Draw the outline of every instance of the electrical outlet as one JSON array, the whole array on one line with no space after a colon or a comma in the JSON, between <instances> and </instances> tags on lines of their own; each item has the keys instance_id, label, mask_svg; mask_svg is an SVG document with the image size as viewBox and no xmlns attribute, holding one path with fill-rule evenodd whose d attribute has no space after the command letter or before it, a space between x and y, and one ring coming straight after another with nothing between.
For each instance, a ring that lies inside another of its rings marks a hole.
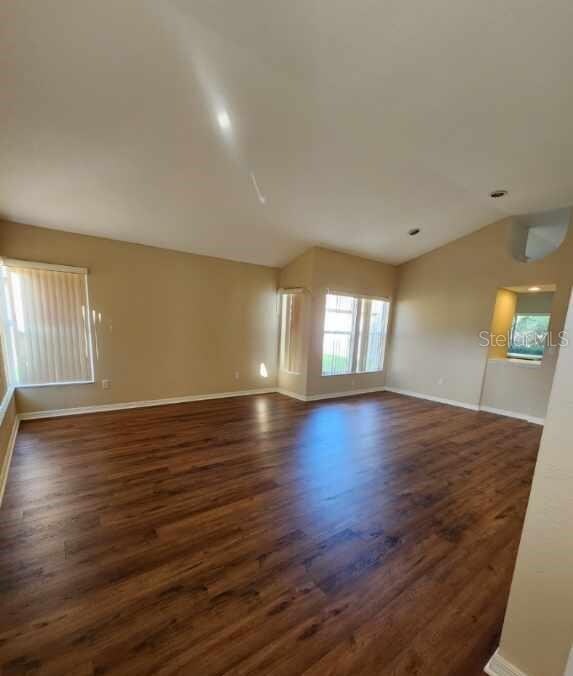
<instances>
[{"instance_id":1,"label":"electrical outlet","mask_svg":"<svg viewBox=\"0 0 573 676\"><path fill-rule=\"evenodd\" d=\"M108 379L103 379L101 383L102 385L102 389L110 389L111 385L111 381Z\"/></svg>"},{"instance_id":2,"label":"electrical outlet","mask_svg":"<svg viewBox=\"0 0 573 676\"><path fill-rule=\"evenodd\" d=\"M438 385L443 385L445 383L445 379L444 377L440 377L437 382L438 382Z\"/></svg>"},{"instance_id":3,"label":"electrical outlet","mask_svg":"<svg viewBox=\"0 0 573 676\"><path fill-rule=\"evenodd\" d=\"M234 376L235 380L239 380L239 371L235 371Z\"/></svg>"}]
</instances>

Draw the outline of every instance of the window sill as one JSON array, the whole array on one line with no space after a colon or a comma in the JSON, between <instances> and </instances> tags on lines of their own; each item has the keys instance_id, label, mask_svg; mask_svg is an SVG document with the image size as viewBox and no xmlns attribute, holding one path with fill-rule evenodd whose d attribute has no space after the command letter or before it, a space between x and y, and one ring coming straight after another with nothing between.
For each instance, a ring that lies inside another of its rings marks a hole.
<instances>
[{"instance_id":1,"label":"window sill","mask_svg":"<svg viewBox=\"0 0 573 676\"><path fill-rule=\"evenodd\" d=\"M16 384L14 387L19 390L22 389L26 389L48 387L59 386L72 385L95 384L96 380L89 380L85 381L70 381L49 383L29 384Z\"/></svg>"},{"instance_id":2,"label":"window sill","mask_svg":"<svg viewBox=\"0 0 573 676\"><path fill-rule=\"evenodd\" d=\"M383 373L383 368L378 370L358 372L351 372L331 374L327 374L321 373L321 377L325 377L328 378L332 377L351 376L359 376L371 374L379 374Z\"/></svg>"},{"instance_id":3,"label":"window sill","mask_svg":"<svg viewBox=\"0 0 573 676\"><path fill-rule=\"evenodd\" d=\"M491 362L505 364L521 367L530 368L538 368L542 366L542 360L531 360L508 357L506 358L492 358L487 361Z\"/></svg>"}]
</instances>

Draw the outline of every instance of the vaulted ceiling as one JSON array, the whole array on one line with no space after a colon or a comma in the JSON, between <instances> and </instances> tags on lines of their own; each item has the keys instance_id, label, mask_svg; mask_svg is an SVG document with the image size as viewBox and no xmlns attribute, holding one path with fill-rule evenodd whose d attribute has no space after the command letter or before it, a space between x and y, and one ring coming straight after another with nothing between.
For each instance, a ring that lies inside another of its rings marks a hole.
<instances>
[{"instance_id":1,"label":"vaulted ceiling","mask_svg":"<svg viewBox=\"0 0 573 676\"><path fill-rule=\"evenodd\" d=\"M569 0L495 0L287 0L43 0L39 2L0 2L0 215L16 221L269 265L281 265L310 245L318 244L391 262L402 262L504 216L573 204L573 5ZM509 189L509 196L494 202L488 195L495 188ZM414 226L422 229L415 238L406 233Z\"/></svg>"}]
</instances>

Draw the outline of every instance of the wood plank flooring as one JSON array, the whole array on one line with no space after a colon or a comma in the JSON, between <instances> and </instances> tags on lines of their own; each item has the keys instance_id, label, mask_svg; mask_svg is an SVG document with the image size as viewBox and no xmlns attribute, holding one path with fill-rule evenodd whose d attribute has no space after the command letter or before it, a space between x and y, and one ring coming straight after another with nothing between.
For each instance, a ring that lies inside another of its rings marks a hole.
<instances>
[{"instance_id":1,"label":"wood plank flooring","mask_svg":"<svg viewBox=\"0 0 573 676\"><path fill-rule=\"evenodd\" d=\"M15 674L69 675L146 674L304 676L477 676L497 644L542 428L524 422L387 393L322 402L303 403L275 394L27 422L21 426L0 518L0 673L4 676Z\"/></svg>"}]
</instances>

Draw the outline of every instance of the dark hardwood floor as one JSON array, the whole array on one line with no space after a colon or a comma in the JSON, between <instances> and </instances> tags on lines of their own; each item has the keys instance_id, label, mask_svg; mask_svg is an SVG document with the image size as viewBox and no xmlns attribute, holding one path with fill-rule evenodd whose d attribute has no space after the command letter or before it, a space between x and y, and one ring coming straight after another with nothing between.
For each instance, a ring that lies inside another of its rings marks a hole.
<instances>
[{"instance_id":1,"label":"dark hardwood floor","mask_svg":"<svg viewBox=\"0 0 573 676\"><path fill-rule=\"evenodd\" d=\"M0 518L0 674L86 675L91 674L292 675L477 676L495 648L500 630L541 431L529 423L386 393L305 404L276 394L26 422L21 426Z\"/></svg>"}]
</instances>

